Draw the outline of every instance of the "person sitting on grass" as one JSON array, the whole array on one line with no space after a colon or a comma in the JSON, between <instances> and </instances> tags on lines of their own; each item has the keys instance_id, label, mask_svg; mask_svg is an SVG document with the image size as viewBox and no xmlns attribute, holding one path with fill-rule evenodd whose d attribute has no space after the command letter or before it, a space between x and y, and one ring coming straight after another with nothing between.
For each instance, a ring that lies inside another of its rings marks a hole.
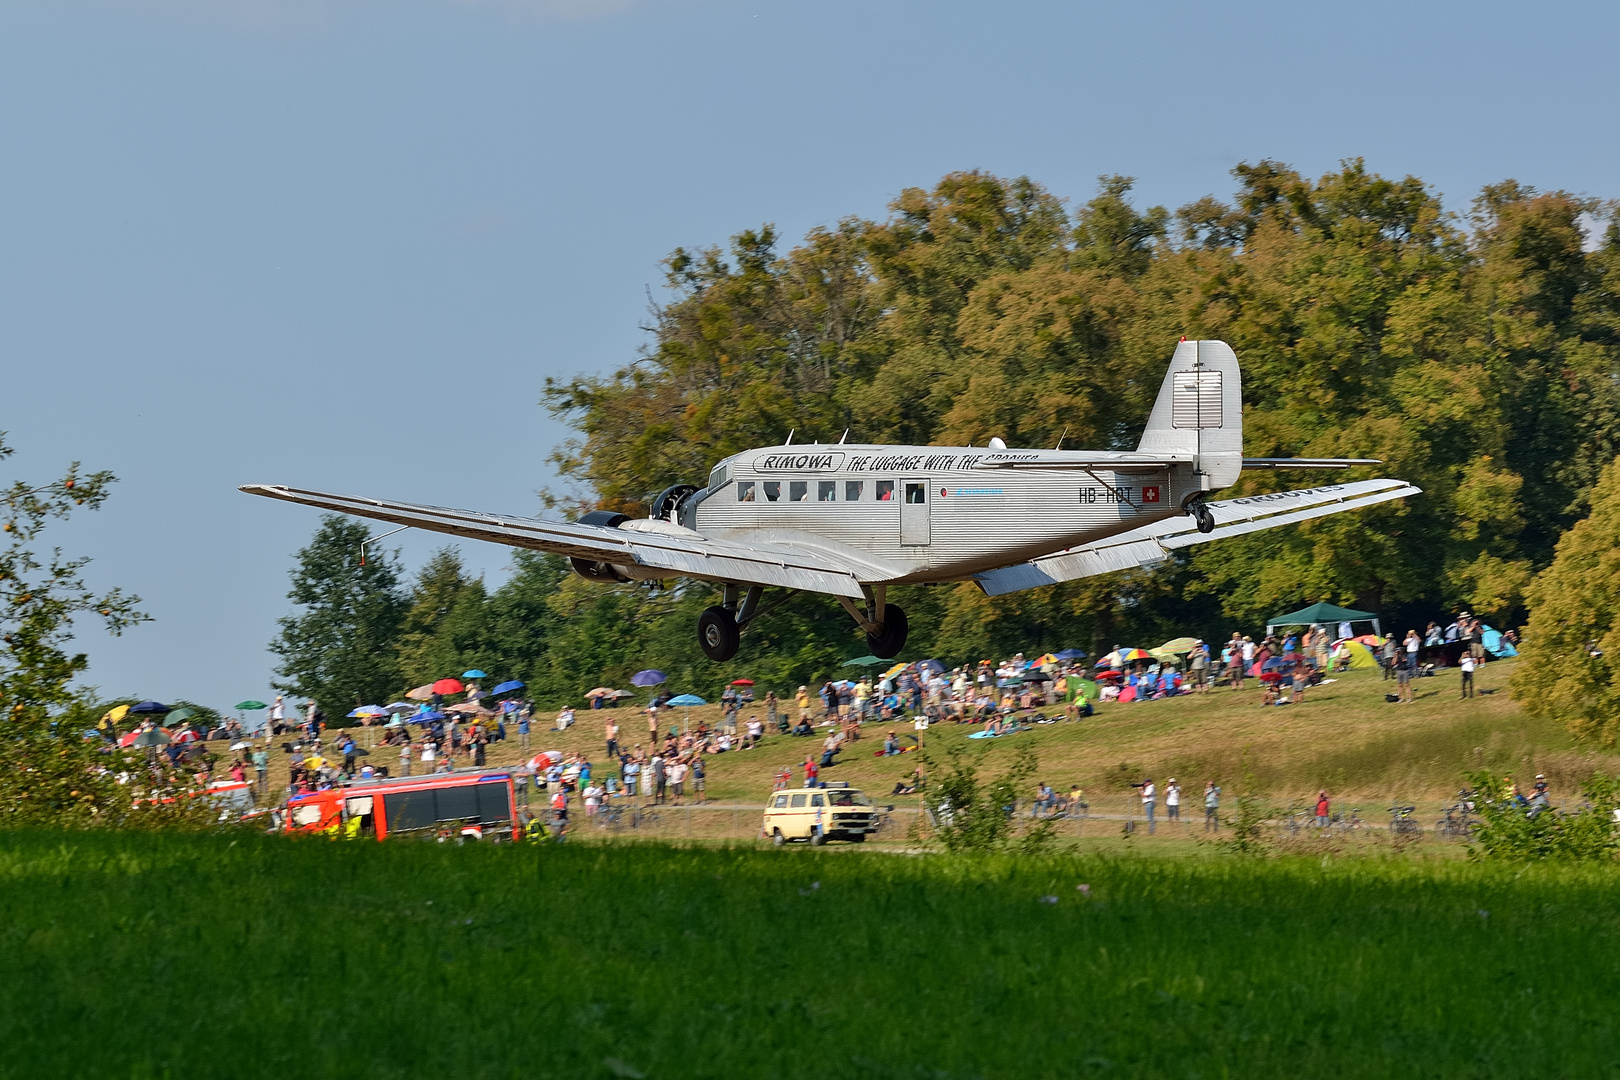
<instances>
[{"instance_id":1,"label":"person sitting on grass","mask_svg":"<svg viewBox=\"0 0 1620 1080\"><path fill-rule=\"evenodd\" d=\"M895 731L891 730L886 736L882 752L883 756L892 756L897 755L901 752L898 738Z\"/></svg>"},{"instance_id":2,"label":"person sitting on grass","mask_svg":"<svg viewBox=\"0 0 1620 1080\"><path fill-rule=\"evenodd\" d=\"M890 795L907 795L917 793L924 775L923 769L920 765L906 779L897 783Z\"/></svg>"},{"instance_id":3,"label":"person sitting on grass","mask_svg":"<svg viewBox=\"0 0 1620 1080\"><path fill-rule=\"evenodd\" d=\"M813 736L815 732L808 717L802 716L792 730L791 735L800 737Z\"/></svg>"}]
</instances>

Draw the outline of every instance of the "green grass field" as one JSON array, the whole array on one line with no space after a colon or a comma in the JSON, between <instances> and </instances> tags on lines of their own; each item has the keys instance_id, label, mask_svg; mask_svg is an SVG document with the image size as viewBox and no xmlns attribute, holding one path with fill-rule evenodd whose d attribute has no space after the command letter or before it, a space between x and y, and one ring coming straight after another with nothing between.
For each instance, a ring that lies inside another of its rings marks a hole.
<instances>
[{"instance_id":1,"label":"green grass field","mask_svg":"<svg viewBox=\"0 0 1620 1080\"><path fill-rule=\"evenodd\" d=\"M1620 1030L1610 1020L1620 991L1620 877L1611 869L1493 866L1418 858L1286 858L1071 856L1037 859L918 857L872 850L771 850L637 846L454 846L169 835L0 834L0 1077L811 1077L1564 1077L1610 1075L1620 1068Z\"/></svg>"}]
</instances>

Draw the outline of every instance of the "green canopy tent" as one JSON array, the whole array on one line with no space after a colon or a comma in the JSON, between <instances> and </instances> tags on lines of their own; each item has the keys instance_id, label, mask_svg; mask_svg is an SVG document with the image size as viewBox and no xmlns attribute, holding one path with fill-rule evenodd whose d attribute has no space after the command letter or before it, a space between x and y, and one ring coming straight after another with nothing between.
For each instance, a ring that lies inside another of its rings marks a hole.
<instances>
[{"instance_id":1,"label":"green canopy tent","mask_svg":"<svg viewBox=\"0 0 1620 1080\"><path fill-rule=\"evenodd\" d=\"M1297 611L1273 617L1268 620L1266 632L1270 635L1279 626L1366 622L1371 622L1375 636L1382 637L1380 619L1372 613L1343 608L1322 601Z\"/></svg>"}]
</instances>

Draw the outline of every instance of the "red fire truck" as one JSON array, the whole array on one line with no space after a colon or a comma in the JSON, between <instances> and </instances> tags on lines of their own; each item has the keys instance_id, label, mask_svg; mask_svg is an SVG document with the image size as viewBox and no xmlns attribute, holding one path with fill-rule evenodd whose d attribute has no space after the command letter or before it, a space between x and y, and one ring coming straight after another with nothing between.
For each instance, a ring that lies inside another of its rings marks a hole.
<instances>
[{"instance_id":1,"label":"red fire truck","mask_svg":"<svg viewBox=\"0 0 1620 1080\"><path fill-rule=\"evenodd\" d=\"M354 838L383 839L405 836L452 837L458 839L521 840L521 830L517 830L513 778L509 771L469 771L364 781L290 797L283 820L285 831L296 833L323 833Z\"/></svg>"}]
</instances>

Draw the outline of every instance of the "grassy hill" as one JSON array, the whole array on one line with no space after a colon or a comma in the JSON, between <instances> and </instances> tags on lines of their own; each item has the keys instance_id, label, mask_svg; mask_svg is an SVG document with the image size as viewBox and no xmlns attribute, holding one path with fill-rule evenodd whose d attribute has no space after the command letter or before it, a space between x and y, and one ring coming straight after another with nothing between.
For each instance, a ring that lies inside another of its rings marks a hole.
<instances>
[{"instance_id":1,"label":"grassy hill","mask_svg":"<svg viewBox=\"0 0 1620 1080\"><path fill-rule=\"evenodd\" d=\"M995 765L1018 740L1028 740L1039 752L1042 778L1059 787L1080 783L1095 812L1126 812L1132 800L1128 783L1149 774L1161 783L1175 775L1190 798L1210 778L1232 793L1251 774L1256 788L1280 803L1303 802L1325 787L1338 800L1373 808L1373 817L1392 801L1417 802L1427 812L1450 800L1468 770L1482 767L1524 778L1546 772L1556 793L1571 793L1595 769L1620 770L1620 755L1578 745L1562 727L1530 718L1505 692L1514 660L1487 664L1477 678L1482 696L1460 701L1455 671L1415 682L1418 700L1411 705L1386 703L1383 696L1395 686L1374 672L1354 671L1309 692L1303 704L1262 708L1258 683L1251 680L1242 692L1226 689L1154 702L1102 704L1095 718L1041 727L1027 734L974 743ZM710 756L709 800L759 806L771 788L771 776L789 764L800 779L806 753L819 753L821 740L772 735L757 749ZM879 796L918 765L917 754L874 758L886 727L875 723L824 778L848 781ZM645 715L634 708L578 712L578 723L566 733L536 731L531 749L583 750L599 765L605 759L602 730L607 717L616 718L630 744L646 741ZM978 726L948 724L932 728L925 737L930 751L963 739ZM524 756L514 739L493 745L490 764L512 764ZM719 723L719 706L704 706L662 718ZM286 754L273 754L273 781L284 783ZM396 768L394 751L379 747L374 760Z\"/></svg>"}]
</instances>

